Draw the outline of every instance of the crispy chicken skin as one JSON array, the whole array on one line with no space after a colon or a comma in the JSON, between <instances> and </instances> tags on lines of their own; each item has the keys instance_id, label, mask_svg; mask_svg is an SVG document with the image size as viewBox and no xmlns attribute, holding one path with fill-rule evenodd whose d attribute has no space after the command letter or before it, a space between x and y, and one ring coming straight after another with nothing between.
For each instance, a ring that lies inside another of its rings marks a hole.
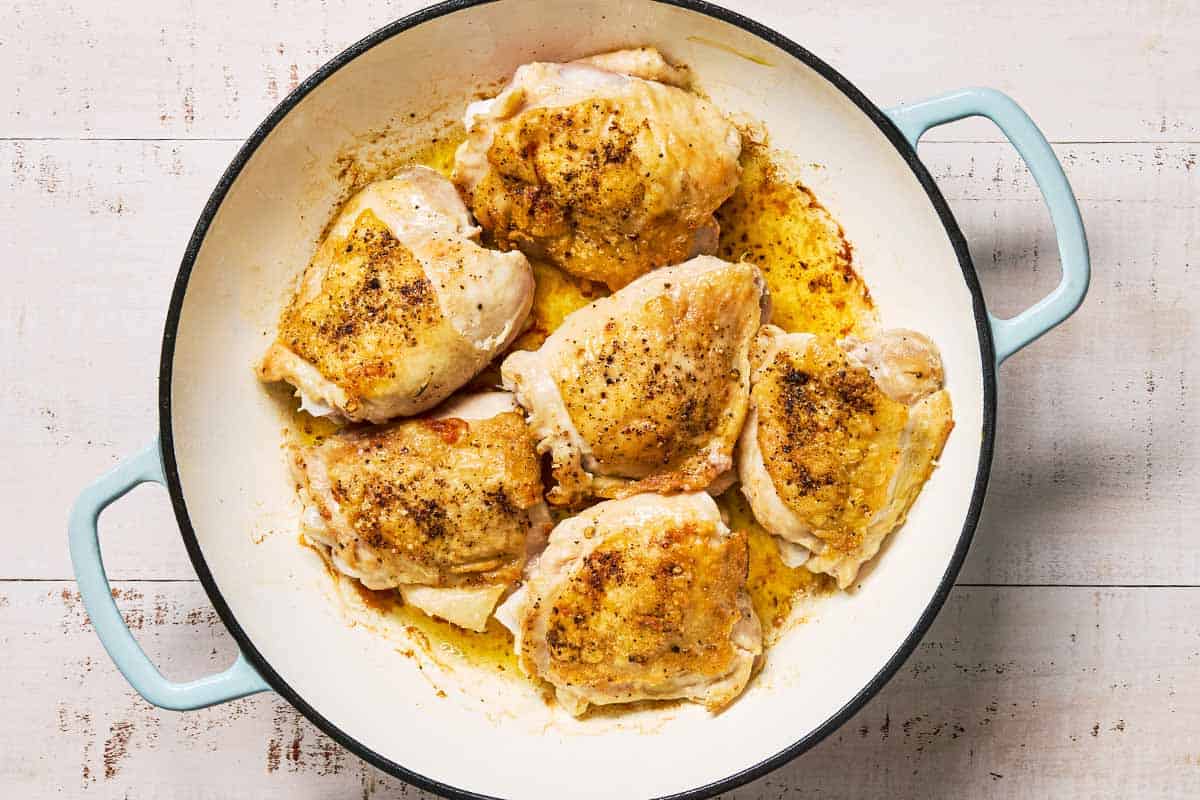
<instances>
[{"instance_id":1,"label":"crispy chicken skin","mask_svg":"<svg viewBox=\"0 0 1200 800\"><path fill-rule=\"evenodd\" d=\"M676 266L655 270L621 290L572 313L537 351L514 352L504 361L501 372L505 387L515 392L539 440L540 452L550 452L555 485L547 496L551 503L570 506L586 496L621 497L643 492L703 491L732 466L732 452L747 411L750 373L749 351L756 331L769 314L764 279L755 266L702 256Z\"/></svg>"},{"instance_id":2,"label":"crispy chicken skin","mask_svg":"<svg viewBox=\"0 0 1200 800\"><path fill-rule=\"evenodd\" d=\"M315 414L335 414L353 421L381 422L431 409L475 375L519 334L531 307L534 288L532 270L522 254L488 251L473 241L480 235L452 184L433 170L415 166L388 180L371 183L347 203L301 278L295 295L280 317L277 337L260 364L259 375L266 382L284 380L297 387L305 409Z\"/></svg>"},{"instance_id":3,"label":"crispy chicken skin","mask_svg":"<svg viewBox=\"0 0 1200 800\"><path fill-rule=\"evenodd\" d=\"M529 549L541 549L549 519L541 497L540 469L533 439L510 397L500 392L468 397L437 415L372 428L341 431L315 446L295 446L292 450L293 470L304 507L303 529L308 538L329 548L333 566L373 589L401 588L408 602L464 627L481 630L501 594L520 577Z\"/></svg>"},{"instance_id":4,"label":"crispy chicken skin","mask_svg":"<svg viewBox=\"0 0 1200 800\"><path fill-rule=\"evenodd\" d=\"M942 389L942 367L938 352L928 338L908 330L887 330L870 339L837 340L808 334L789 334L767 325L756 340L751 410L738 447L738 465L743 490L759 523L782 539L781 551L789 563L834 576L842 589L853 583L862 564L874 557L886 536L901 524L933 469L953 425L949 394Z\"/></svg>"},{"instance_id":5,"label":"crispy chicken skin","mask_svg":"<svg viewBox=\"0 0 1200 800\"><path fill-rule=\"evenodd\" d=\"M547 548L531 567L528 582L497 611L497 617L513 630L523 671L554 684L558 701L572 714L582 714L590 704L613 704L639 700L686 698L718 711L742 693L762 652L762 631L745 589L748 565L746 532L731 532L723 522L715 502L705 493L665 496L646 494L598 504L553 529Z\"/></svg>"},{"instance_id":6,"label":"crispy chicken skin","mask_svg":"<svg viewBox=\"0 0 1200 800\"><path fill-rule=\"evenodd\" d=\"M535 62L518 67L509 85L494 99L470 104L466 114L467 138L456 153L454 178L479 221L502 249L516 248L574 274L618 289L653 268L677 263L697 254L715 252L719 229L712 213L735 191L739 177L740 134L711 103L686 90L687 71L668 64L656 50L643 48L602 54L566 64Z\"/></svg>"}]
</instances>

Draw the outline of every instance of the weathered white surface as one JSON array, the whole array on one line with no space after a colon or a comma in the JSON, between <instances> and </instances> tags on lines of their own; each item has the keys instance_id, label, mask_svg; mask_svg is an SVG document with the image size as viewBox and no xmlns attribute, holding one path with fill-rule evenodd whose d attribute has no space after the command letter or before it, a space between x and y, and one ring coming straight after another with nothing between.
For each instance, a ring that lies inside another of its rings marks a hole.
<instances>
[{"instance_id":1,"label":"weathered white surface","mask_svg":"<svg viewBox=\"0 0 1200 800\"><path fill-rule=\"evenodd\" d=\"M848 3L727 0L726 5L775 28L839 68L877 103L892 104L978 83L1013 92L1052 138L1062 140L1180 140L1200 137L1200 97L1192 90L1200 79L1200 32L1193 5L1185 0L1135 0L1114 5L1078 0L1007 3L978 0L950 3L898 3L881 0ZM418 0L360 3L347 0L221 0L215 3L184 0L115 4L65 0L24 0L0 8L0 73L8 79L0 90L0 135L30 137L244 137L291 88L328 59L377 27L428 4ZM954 136L995 139L995 131L981 122L955 132Z\"/></svg>"},{"instance_id":2,"label":"weathered white surface","mask_svg":"<svg viewBox=\"0 0 1200 800\"><path fill-rule=\"evenodd\" d=\"M157 429L157 370L165 310L183 251L204 201L236 147L235 143L0 141L0 252L7 286L0 296L0 410L5 456L0 462L0 499L12 514L0 577L70 577L63 531L67 510L81 487L153 439ZM143 487L110 510L105 552L115 575L138 577L193 577L164 490Z\"/></svg>"},{"instance_id":3,"label":"weathered white surface","mask_svg":"<svg viewBox=\"0 0 1200 800\"><path fill-rule=\"evenodd\" d=\"M776 798L952 797L1185 797L1200 793L1200 755L1194 733L1200 726L1200 698L1193 688L1200 661L1200 589L1007 588L957 588L928 637L887 688L833 737L785 768L732 794L740 800ZM18 721L0 749L0 775L10 796L132 798L177 797L250 798L425 797L362 763L321 734L278 697L260 695L213 709L183 714L155 710L133 694L113 668L92 632L72 584L55 582L0 583L0 645L5 649L5 714ZM118 585L119 604L142 641L170 675L183 678L219 668L230 660L233 645L195 583L140 582Z\"/></svg>"},{"instance_id":4,"label":"weathered white surface","mask_svg":"<svg viewBox=\"0 0 1200 800\"><path fill-rule=\"evenodd\" d=\"M796 4L751 0L730 4L786 33L832 63L883 106L974 83L1013 93L1054 141L1081 200L1096 269L1092 292L1078 317L1005 365L1001 383L1001 427L987 508L962 580L955 592L929 637L891 685L837 735L789 767L734 794L737 798L872 797L1198 796L1199 790L1200 543L1193 531L1200 499L1196 477L1200 430L1194 414L1197 275L1191 249L1198 225L1196 152L1200 135L1200 14L1194 4L1172 0L1120 4L1017 2ZM341 48L421 2L219 0L116 4L29 1L0 6L0 250L6 287L0 295L0 412L5 458L0 459L0 502L7 511L0 571L0 579L1 783L6 797L423 797L340 750L276 697L262 696L184 716L154 710L133 695L104 655L72 590L63 529L68 505L83 484L154 435L157 360L163 315L180 256L201 205L239 143L287 91ZM985 123L964 123L934 131L922 151L963 225L994 309L1012 312L1052 286L1058 273L1047 215L1019 160ZM208 672L229 660L233 649L193 577L162 490L140 489L105 516L105 549L112 574L144 581L120 584L120 602L156 661L177 678Z\"/></svg>"},{"instance_id":5,"label":"weathered white surface","mask_svg":"<svg viewBox=\"0 0 1200 800\"><path fill-rule=\"evenodd\" d=\"M1197 145L1063 145L1057 149L1078 196L1090 241L1094 274L1091 291L1079 314L1003 366L1000 376L999 434L986 510L969 563L959 580L970 582L1104 584L1200 584L1200 542L1193 525L1200 508L1200 423L1194 409L1199 372L1190 354L1200 349L1195 300L1200 294L1200 272L1192 264L1200 219L1200 171L1196 170ZM1056 247L1045 208L1032 179L1009 148L997 145L940 144L921 149L964 228L991 307L999 315L1014 313L1053 288L1059 278Z\"/></svg>"}]
</instances>

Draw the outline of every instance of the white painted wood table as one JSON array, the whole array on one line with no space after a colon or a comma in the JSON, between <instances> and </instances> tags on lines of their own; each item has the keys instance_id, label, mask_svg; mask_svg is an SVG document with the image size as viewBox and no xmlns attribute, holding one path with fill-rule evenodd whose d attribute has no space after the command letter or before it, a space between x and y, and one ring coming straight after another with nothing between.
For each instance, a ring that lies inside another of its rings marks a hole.
<instances>
[{"instance_id":1,"label":"white painted wood table","mask_svg":"<svg viewBox=\"0 0 1200 800\"><path fill-rule=\"evenodd\" d=\"M994 85L1019 99L1055 145L1075 188L1090 236L1096 277L1081 313L1002 370L998 448L985 514L960 582L928 637L894 680L836 735L790 765L732 794L738 798L1200 796L1200 427L1197 423L1198 266L1200 110L1200 7L1184 0L945 2L755 2L736 6L824 56L881 105L968 85ZM186 238L208 193L243 138L291 87L345 46L420 2L165 0L119 4L9 0L0 11L0 220L4 292L0 293L0 505L5 511L0 579L0 797L283 798L424 796L348 755L271 694L188 715L157 711L132 693L102 652L75 592L66 549L65 513L80 487L154 436L156 365L168 294ZM967 233L991 305L1001 313L1018 309L1058 280L1048 216L1023 165L996 131L981 122L937 129L921 150ZM104 517L107 562L127 618L152 656L173 677L189 677L228 662L234 648L194 577L161 489L142 489Z\"/></svg>"}]
</instances>

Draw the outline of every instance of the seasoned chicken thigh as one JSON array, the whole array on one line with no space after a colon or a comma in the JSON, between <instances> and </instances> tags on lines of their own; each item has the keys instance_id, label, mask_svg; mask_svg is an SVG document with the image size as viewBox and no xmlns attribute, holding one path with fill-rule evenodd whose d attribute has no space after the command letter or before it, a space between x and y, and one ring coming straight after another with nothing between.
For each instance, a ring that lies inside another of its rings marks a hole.
<instances>
[{"instance_id":1,"label":"seasoned chicken thigh","mask_svg":"<svg viewBox=\"0 0 1200 800\"><path fill-rule=\"evenodd\" d=\"M512 630L523 671L554 684L558 701L572 714L582 714L590 704L614 704L646 699L687 698L717 711L741 694L762 651L762 631L745 588L748 565L746 532L730 532L710 495L698 493L668 496L647 494L601 503L558 525L551 533L548 547L531 566L528 582L497 610L497 618Z\"/></svg>"},{"instance_id":2,"label":"seasoned chicken thigh","mask_svg":"<svg viewBox=\"0 0 1200 800\"><path fill-rule=\"evenodd\" d=\"M711 103L686 90L687 71L669 65L656 50L644 48L603 54L565 64L535 62L518 67L509 85L496 98L471 104L466 113L467 138L456 153L454 180L466 195L477 219L503 249L519 248L532 257L547 260L570 273L618 289L654 267L675 264L697 254L715 252L719 229L712 213L735 191L739 176L740 133Z\"/></svg>"},{"instance_id":3,"label":"seasoned chicken thigh","mask_svg":"<svg viewBox=\"0 0 1200 800\"><path fill-rule=\"evenodd\" d=\"M342 210L300 281L294 296L280 317L277 337L260 364L262 381L286 381L296 386L304 408L316 415L335 414L353 421L381 422L432 408L473 377L518 335L531 308L534 285L532 271L523 254L492 252L475 243L479 233L452 184L431 169L416 167L362 189Z\"/></svg>"},{"instance_id":4,"label":"seasoned chicken thigh","mask_svg":"<svg viewBox=\"0 0 1200 800\"><path fill-rule=\"evenodd\" d=\"M333 566L372 589L400 588L407 603L466 628L482 631L499 597L519 578L528 554L541 549L550 519L541 497L540 469L533 440L510 395L498 392L472 396L442 409L436 415L375 428L343 430L317 445L293 447L293 469L304 508L301 527L309 539L328 548Z\"/></svg>"},{"instance_id":5,"label":"seasoned chicken thigh","mask_svg":"<svg viewBox=\"0 0 1200 800\"><path fill-rule=\"evenodd\" d=\"M732 466L732 451L747 410L750 372L749 351L756 331L768 315L765 283L756 266L701 256L677 266L656 270L614 294L571 313L538 351L513 352L502 364L503 385L515 393L539 439L539 451L550 453L556 483L547 496L552 503L568 505L586 496L620 497L647 491L667 492L704 490Z\"/></svg>"},{"instance_id":6,"label":"seasoned chicken thigh","mask_svg":"<svg viewBox=\"0 0 1200 800\"><path fill-rule=\"evenodd\" d=\"M738 467L743 490L759 523L781 538L780 549L787 563L834 576L842 589L852 584L862 564L874 557L886 536L901 524L931 472L953 425L950 399L943 387L941 359L933 343L921 334L905 330L887 330L872 338L836 341L828 337L785 332L767 325L756 340L751 409L739 442Z\"/></svg>"}]
</instances>

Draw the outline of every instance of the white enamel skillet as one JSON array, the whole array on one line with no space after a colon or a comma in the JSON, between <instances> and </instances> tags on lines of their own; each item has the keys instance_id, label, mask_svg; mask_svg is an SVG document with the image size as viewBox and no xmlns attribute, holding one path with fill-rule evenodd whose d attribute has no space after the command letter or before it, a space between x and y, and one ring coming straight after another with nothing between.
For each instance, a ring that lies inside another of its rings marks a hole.
<instances>
[{"instance_id":1,"label":"white enamel skillet","mask_svg":"<svg viewBox=\"0 0 1200 800\"><path fill-rule=\"evenodd\" d=\"M184 711L274 689L341 744L385 771L446 796L523 798L707 797L758 777L804 751L836 729L880 689L912 651L940 608L966 555L986 489L995 429L996 369L1000 362L1068 317L1083 299L1089 278L1087 246L1078 210L1061 167L1037 128L1011 100L995 91L973 89L882 111L835 71L795 42L722 8L693 0L454 0L411 15L375 32L328 63L291 93L250 137L216 187L187 246L167 315L161 361L159 439L84 491L70 517L71 550L81 593L98 634L120 670L147 701ZM345 153L370 154L372 132L388 130L401 141L421 142L462 111L470 97L530 60L560 60L645 43L692 67L704 89L721 109L763 121L774 145L822 167L800 176L843 225L885 325L920 329L940 344L957 421L938 468L908 518L856 591L823 601L769 653L766 669L732 707L715 717L692 705L574 723L544 704L522 704L503 686L459 675L477 694L438 698L422 670L385 637L345 624L318 558L296 543L296 503L280 452L281 408L255 380L251 367L268 340L286 292L345 189ZM1010 320L988 314L962 233L914 147L931 126L974 115L991 118L1022 154L1042 190L1056 228L1064 276L1051 295ZM167 681L141 652L112 601L100 556L95 523L102 508L146 480L166 484L195 570L242 653L226 672L184 684Z\"/></svg>"}]
</instances>

